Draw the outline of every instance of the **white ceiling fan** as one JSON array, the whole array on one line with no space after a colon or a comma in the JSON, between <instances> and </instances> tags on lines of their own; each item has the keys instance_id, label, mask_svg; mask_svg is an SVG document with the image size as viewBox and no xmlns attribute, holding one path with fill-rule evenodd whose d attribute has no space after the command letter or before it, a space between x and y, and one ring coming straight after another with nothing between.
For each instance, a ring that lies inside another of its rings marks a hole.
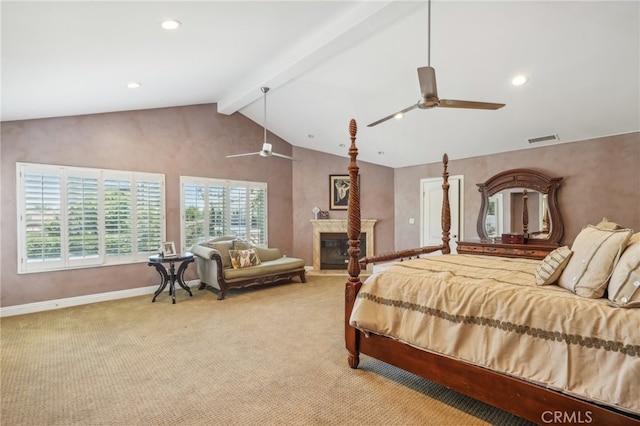
<instances>
[{"instance_id":1,"label":"white ceiling fan","mask_svg":"<svg viewBox=\"0 0 640 426\"><path fill-rule=\"evenodd\" d=\"M269 87L262 87L261 90L263 92L264 104L264 140L261 151L248 153L231 155L227 155L226 158L230 158L239 157L245 156L258 155L262 157L269 157L273 156L287 159L296 161L293 157L273 152L272 148L272 144L267 142L267 109L266 98L269 91Z\"/></svg>"},{"instance_id":2,"label":"white ceiling fan","mask_svg":"<svg viewBox=\"0 0 640 426\"><path fill-rule=\"evenodd\" d=\"M428 109L436 107L447 108L457 108L476 109L495 110L504 107L506 104L446 99L439 99L436 86L435 69L430 66L431 16L431 0L428 0L428 45L427 50L428 58L428 65L417 69L420 88L422 97L418 102L402 110L385 117L369 124L368 127L373 127L392 118L401 118L405 113L417 108L424 109Z\"/></svg>"}]
</instances>

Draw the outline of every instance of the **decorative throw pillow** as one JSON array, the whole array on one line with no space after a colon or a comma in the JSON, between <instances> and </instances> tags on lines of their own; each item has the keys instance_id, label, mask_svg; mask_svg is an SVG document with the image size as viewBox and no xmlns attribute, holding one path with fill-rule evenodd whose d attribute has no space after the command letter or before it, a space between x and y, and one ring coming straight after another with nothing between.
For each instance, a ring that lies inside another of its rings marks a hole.
<instances>
[{"instance_id":1,"label":"decorative throw pillow","mask_svg":"<svg viewBox=\"0 0 640 426\"><path fill-rule=\"evenodd\" d=\"M536 269L535 276L537 285L546 285L555 283L558 279L568 263L570 258L573 253L567 245L556 249L547 255Z\"/></svg>"},{"instance_id":2,"label":"decorative throw pillow","mask_svg":"<svg viewBox=\"0 0 640 426\"><path fill-rule=\"evenodd\" d=\"M587 225L577 236L571 248L573 253L565 269L561 274L558 281L558 285L575 293L580 296L590 298L599 298L603 296L613 269L633 232L629 229L609 230L600 229L595 226Z\"/></svg>"},{"instance_id":3,"label":"decorative throw pillow","mask_svg":"<svg viewBox=\"0 0 640 426\"><path fill-rule=\"evenodd\" d=\"M640 233L636 233L631 238L619 261L613 270L608 287L608 298L615 304L622 307L640 307Z\"/></svg>"},{"instance_id":4,"label":"decorative throw pillow","mask_svg":"<svg viewBox=\"0 0 640 426\"><path fill-rule=\"evenodd\" d=\"M246 250L230 250L231 262L234 268L237 269L252 266L256 266L261 264L261 261L256 252L255 249L248 249Z\"/></svg>"}]
</instances>

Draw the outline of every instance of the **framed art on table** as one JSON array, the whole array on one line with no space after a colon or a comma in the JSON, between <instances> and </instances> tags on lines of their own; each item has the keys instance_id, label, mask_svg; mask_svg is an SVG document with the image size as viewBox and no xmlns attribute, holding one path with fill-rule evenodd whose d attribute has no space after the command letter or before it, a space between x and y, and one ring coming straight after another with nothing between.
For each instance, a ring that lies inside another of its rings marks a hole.
<instances>
[{"instance_id":1,"label":"framed art on table","mask_svg":"<svg viewBox=\"0 0 640 426\"><path fill-rule=\"evenodd\" d=\"M163 242L161 246L162 252L162 256L165 257L173 257L177 255L174 242Z\"/></svg>"}]
</instances>

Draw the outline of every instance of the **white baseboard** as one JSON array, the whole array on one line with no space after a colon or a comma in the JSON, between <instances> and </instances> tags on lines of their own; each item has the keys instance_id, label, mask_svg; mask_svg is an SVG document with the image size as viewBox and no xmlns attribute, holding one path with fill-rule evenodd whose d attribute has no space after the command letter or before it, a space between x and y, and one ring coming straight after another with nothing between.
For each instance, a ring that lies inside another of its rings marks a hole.
<instances>
[{"instance_id":1,"label":"white baseboard","mask_svg":"<svg viewBox=\"0 0 640 426\"><path fill-rule=\"evenodd\" d=\"M153 294L158 288L157 284L153 286L143 287L125 290L103 293L60 299L31 303L0 308L0 317L5 317L39 312L81 305L139 296ZM194 287L200 285L200 280L188 280L186 283L189 287Z\"/></svg>"}]
</instances>

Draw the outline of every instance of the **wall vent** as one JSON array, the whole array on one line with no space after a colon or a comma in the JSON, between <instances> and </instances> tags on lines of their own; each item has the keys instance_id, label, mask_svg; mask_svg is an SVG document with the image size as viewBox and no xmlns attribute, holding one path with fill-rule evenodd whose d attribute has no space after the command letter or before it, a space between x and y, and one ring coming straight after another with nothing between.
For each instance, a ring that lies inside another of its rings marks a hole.
<instances>
[{"instance_id":1,"label":"wall vent","mask_svg":"<svg viewBox=\"0 0 640 426\"><path fill-rule=\"evenodd\" d=\"M558 135L556 134L552 134L554 135L550 135L532 138L527 139L530 144L535 143L545 142L552 141L558 141L559 139Z\"/></svg>"}]
</instances>

